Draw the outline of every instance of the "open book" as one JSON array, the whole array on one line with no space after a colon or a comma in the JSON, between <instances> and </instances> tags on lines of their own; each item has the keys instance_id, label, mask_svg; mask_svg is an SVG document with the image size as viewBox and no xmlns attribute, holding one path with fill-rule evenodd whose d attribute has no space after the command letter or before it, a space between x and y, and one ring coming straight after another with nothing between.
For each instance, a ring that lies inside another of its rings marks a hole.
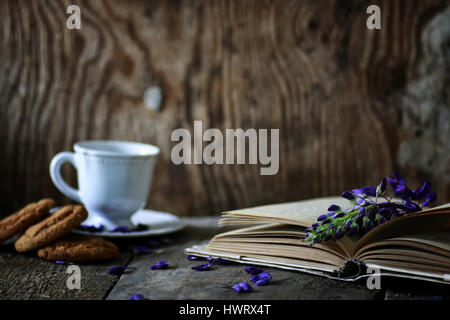
<instances>
[{"instance_id":1,"label":"open book","mask_svg":"<svg viewBox=\"0 0 450 320\"><path fill-rule=\"evenodd\" d=\"M333 197L250 208L225 212L219 225L240 225L245 227L217 235L208 244L185 249L186 254L208 257L218 257L247 264L268 266L301 271L349 281L372 275L375 270L379 270L381 275L404 277L450 284L450 204L437 207L391 220L375 228L361 238L352 238L345 236L340 239L316 244L310 248L305 240L306 228L310 227L327 209L331 203L344 208L349 207L348 200Z\"/></svg>"}]
</instances>

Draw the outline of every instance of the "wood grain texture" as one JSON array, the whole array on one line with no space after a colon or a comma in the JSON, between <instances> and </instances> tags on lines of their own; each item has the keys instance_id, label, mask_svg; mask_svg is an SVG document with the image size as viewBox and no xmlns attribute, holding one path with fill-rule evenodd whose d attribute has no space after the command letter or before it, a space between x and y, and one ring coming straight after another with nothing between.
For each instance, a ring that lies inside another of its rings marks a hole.
<instances>
[{"instance_id":1,"label":"wood grain texture","mask_svg":"<svg viewBox=\"0 0 450 320\"><path fill-rule=\"evenodd\" d=\"M272 274L272 279L269 285L260 287L253 286L251 294L238 294L231 288L234 284L246 281L251 277L244 270L245 266L241 264L223 265L216 265L206 272L192 270L193 266L203 264L205 261L189 261L183 253L184 248L207 241L214 235L219 232L217 219L207 218L190 218L185 220L188 226L184 231L171 235L171 243L161 248L162 252L156 251L143 255L134 255L128 266L130 272L124 273L109 294L106 299L111 300L128 300L131 295L138 293L151 300L268 300L319 299L323 300L334 299L358 300L379 299L384 298L384 290L367 290L365 283L348 283L290 271L270 268L264 269ZM165 270L150 270L149 266L163 259L169 261L169 268ZM442 296L442 291L437 290Z\"/></svg>"},{"instance_id":2,"label":"wood grain texture","mask_svg":"<svg viewBox=\"0 0 450 320\"><path fill-rule=\"evenodd\" d=\"M192 266L199 265L202 261L189 261L182 250L187 247L205 242L218 233L230 229L218 228L218 217L207 218L183 218L187 226L183 231L160 238L113 240L121 249L121 256L114 260L101 263L79 265L81 269L81 290L69 290L65 284L69 276L66 265L60 265L37 258L34 253L24 254L15 253L12 245L0 245L0 299L37 299L41 300L52 299L91 299L128 300L132 294L140 293L149 299L164 299L179 300L183 299L234 300L310 299L340 299L353 300L376 299L450 299L450 286L402 279L382 279L380 290L368 290L364 281L349 283L291 271L267 268L273 278L268 286L260 287L253 287L253 292L249 294L238 294L231 288L233 284L248 280L249 276L244 270L244 265L239 264L214 266L212 270L207 272L192 271ZM146 244L151 240L160 242L149 254L135 254L129 248L134 245ZM123 265L128 268L121 277L109 275L107 271L112 265ZM170 269L150 271L149 266L163 259L169 261Z\"/></svg>"},{"instance_id":3,"label":"wood grain texture","mask_svg":"<svg viewBox=\"0 0 450 320\"><path fill-rule=\"evenodd\" d=\"M58 265L52 262L37 258L36 254L20 254L14 251L13 247L1 245L0 250L0 300L98 300L105 299L118 280L117 276L108 274L109 268L114 265L126 265L131 257L131 252L123 252L118 258L113 260L95 264L84 264L79 265L81 273L81 289L68 289L67 284L67 280L73 273L67 273L68 265Z\"/></svg>"},{"instance_id":4,"label":"wood grain texture","mask_svg":"<svg viewBox=\"0 0 450 320\"><path fill-rule=\"evenodd\" d=\"M89 139L135 140L158 145L161 151L148 206L182 215L216 215L223 210L262 204L337 194L356 186L377 184L380 178L396 170L405 175L413 185L426 179L434 183L442 202L450 200L450 164L448 113L448 71L435 81L441 86L416 87L421 80L444 66L448 69L448 32L436 40L430 28L449 5L448 0L346 1L331 0L317 1L262 1L258 0L240 1L101 1L5 0L0 2L2 25L0 36L0 195L6 213L42 196L53 196L60 202L68 201L53 187L47 171L51 158L58 152L71 149L74 142ZM193 130L193 120L202 120L205 128L280 128L280 170L276 176L259 176L259 166L241 165L197 165L175 166L170 160L172 130L181 127ZM145 90L152 86L162 87L164 98L162 109L157 113L145 108L143 97ZM377 3L382 8L382 31L371 31L366 28L366 6ZM68 30L66 9L69 4L79 4L83 21L81 30ZM74 170L67 170L66 175L75 184ZM422 112L413 112L418 104L426 109ZM433 91L433 95L420 94L420 90ZM447 27L447 21L432 30ZM442 64L428 62L442 59Z\"/></svg>"}]
</instances>

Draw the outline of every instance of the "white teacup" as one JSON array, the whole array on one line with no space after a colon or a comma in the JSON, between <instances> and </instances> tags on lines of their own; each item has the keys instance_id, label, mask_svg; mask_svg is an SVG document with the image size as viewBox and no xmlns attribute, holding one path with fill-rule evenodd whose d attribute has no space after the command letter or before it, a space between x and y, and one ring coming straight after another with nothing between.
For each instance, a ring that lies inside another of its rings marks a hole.
<instances>
[{"instance_id":1,"label":"white teacup","mask_svg":"<svg viewBox=\"0 0 450 320\"><path fill-rule=\"evenodd\" d=\"M51 177L56 187L68 197L84 205L89 213L88 219L84 223L90 225L102 225L111 230L119 226L133 227L130 219L131 215L145 206L150 189L154 168L159 150L156 146L134 142L116 141L84 141L74 144L74 152L61 152L52 159L50 170ZM78 190L68 185L63 179L61 173L61 166L68 161L77 169L78 183Z\"/></svg>"}]
</instances>

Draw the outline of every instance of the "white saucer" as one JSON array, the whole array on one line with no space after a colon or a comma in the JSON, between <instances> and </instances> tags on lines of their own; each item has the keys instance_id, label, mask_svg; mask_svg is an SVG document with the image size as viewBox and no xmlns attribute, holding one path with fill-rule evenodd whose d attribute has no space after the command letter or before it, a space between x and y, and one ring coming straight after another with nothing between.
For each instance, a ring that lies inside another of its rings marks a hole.
<instances>
[{"instance_id":1,"label":"white saucer","mask_svg":"<svg viewBox=\"0 0 450 320\"><path fill-rule=\"evenodd\" d=\"M143 225L148 227L148 229L144 230L124 232L116 232L108 231L94 232L83 230L72 230L72 233L88 235L95 235L110 238L123 238L142 237L160 235L171 233L181 230L185 227L185 223L183 222L176 216L166 212L157 211L145 209L142 209L132 215L131 220L134 225Z\"/></svg>"}]
</instances>

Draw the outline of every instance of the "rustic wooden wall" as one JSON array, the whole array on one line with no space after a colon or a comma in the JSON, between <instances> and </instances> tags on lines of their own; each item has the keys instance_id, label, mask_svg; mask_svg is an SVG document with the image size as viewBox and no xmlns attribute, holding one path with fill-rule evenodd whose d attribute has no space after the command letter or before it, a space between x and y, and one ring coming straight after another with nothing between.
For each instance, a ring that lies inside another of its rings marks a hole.
<instances>
[{"instance_id":1,"label":"rustic wooden wall","mask_svg":"<svg viewBox=\"0 0 450 320\"><path fill-rule=\"evenodd\" d=\"M216 215L225 209L336 194L355 186L378 183L379 179L395 170L401 172L414 184L426 179L434 183L442 201L450 200L449 61L449 1L439 0L369 1L310 0L180 1L109 1L0 0L0 65L0 197L5 213L41 196L53 196L61 202L66 201L50 182L48 168L52 155L70 149L74 142L87 139L110 139L135 140L158 145L162 149L148 206L183 215ZM259 166L233 165L196 165L176 166L170 163L171 131L182 126L192 130L194 120L204 120L204 127L227 128L280 128L280 170L277 176L259 176ZM163 90L164 100L161 111L147 110L143 98L145 89L157 85ZM382 31L371 31L366 28L366 6L376 3L382 7ZM66 27L66 8L70 3L81 6L82 29L70 31ZM74 171L67 168L67 174L74 183Z\"/></svg>"}]
</instances>

